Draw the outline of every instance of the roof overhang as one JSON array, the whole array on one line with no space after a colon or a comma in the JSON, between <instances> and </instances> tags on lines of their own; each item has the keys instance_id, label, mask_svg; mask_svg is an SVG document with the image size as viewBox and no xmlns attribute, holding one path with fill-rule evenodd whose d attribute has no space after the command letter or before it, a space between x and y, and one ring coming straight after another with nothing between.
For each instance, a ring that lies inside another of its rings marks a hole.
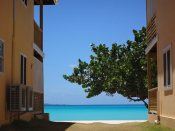
<instances>
[{"instance_id":1,"label":"roof overhang","mask_svg":"<svg viewBox=\"0 0 175 131\"><path fill-rule=\"evenodd\" d=\"M34 0L34 5L56 5L54 4L58 3L58 0Z\"/></svg>"}]
</instances>

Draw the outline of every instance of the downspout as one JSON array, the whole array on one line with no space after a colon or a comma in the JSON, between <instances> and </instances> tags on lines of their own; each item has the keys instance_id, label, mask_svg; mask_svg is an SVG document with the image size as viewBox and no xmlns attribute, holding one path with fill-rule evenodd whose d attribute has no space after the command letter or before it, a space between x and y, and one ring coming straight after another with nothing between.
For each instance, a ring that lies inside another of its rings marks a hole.
<instances>
[{"instance_id":1,"label":"downspout","mask_svg":"<svg viewBox=\"0 0 175 131\"><path fill-rule=\"evenodd\" d=\"M12 26L13 26L12 29L12 45L11 52L12 50L11 55L11 82L10 86L14 85L13 84L13 76L14 74L13 69L14 57L13 59L14 55L14 50L15 36L15 22L16 10L15 6L16 4L16 0L13 0L13 17L12 15L13 18L12 23L13 21ZM10 122L12 119L13 115L10 111Z\"/></svg>"},{"instance_id":2,"label":"downspout","mask_svg":"<svg viewBox=\"0 0 175 131\"><path fill-rule=\"evenodd\" d=\"M16 14L16 10L15 6L16 4L16 0L13 0L13 26L12 39L12 47L11 60L12 64L11 62L12 66L11 64L11 86L13 83L13 76L14 74L13 69L14 57L13 59L14 55L14 50L15 36L15 22Z\"/></svg>"}]
</instances>

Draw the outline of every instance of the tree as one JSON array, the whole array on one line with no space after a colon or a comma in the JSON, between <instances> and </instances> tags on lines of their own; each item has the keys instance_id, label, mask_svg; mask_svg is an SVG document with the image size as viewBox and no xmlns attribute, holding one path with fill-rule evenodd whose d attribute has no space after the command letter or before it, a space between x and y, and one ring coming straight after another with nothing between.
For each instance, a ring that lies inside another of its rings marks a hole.
<instances>
[{"instance_id":1,"label":"tree","mask_svg":"<svg viewBox=\"0 0 175 131\"><path fill-rule=\"evenodd\" d=\"M127 43L122 45L118 44L112 44L111 48L107 47L104 43L97 46L94 44L91 45L93 55L90 56L90 62L88 63L79 59L78 62L79 62L78 66L74 68L72 75L63 75L64 78L72 83L76 83L83 86L81 87L88 93L87 98L99 95L100 93L104 92L108 95L112 96L113 94L118 93L122 95L132 101L143 101L146 107L149 107L145 100L148 98L147 81L147 64L145 52L146 46L146 29L143 27L140 31L133 30L134 37L135 37L134 41L127 41Z\"/></svg>"}]
</instances>

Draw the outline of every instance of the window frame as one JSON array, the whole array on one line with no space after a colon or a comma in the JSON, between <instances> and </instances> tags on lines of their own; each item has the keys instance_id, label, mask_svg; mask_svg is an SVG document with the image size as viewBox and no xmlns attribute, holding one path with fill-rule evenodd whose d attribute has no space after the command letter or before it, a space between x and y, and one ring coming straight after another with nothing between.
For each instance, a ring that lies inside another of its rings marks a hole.
<instances>
[{"instance_id":1,"label":"window frame","mask_svg":"<svg viewBox=\"0 0 175 131\"><path fill-rule=\"evenodd\" d=\"M28 0L21 0L22 4L27 8L28 4Z\"/></svg>"},{"instance_id":2,"label":"window frame","mask_svg":"<svg viewBox=\"0 0 175 131\"><path fill-rule=\"evenodd\" d=\"M5 47L4 40L0 39L0 42L2 42L3 48L3 56L0 56L3 61L3 67L2 72L0 69L0 74L3 74L5 70L4 57L5 51Z\"/></svg>"},{"instance_id":3,"label":"window frame","mask_svg":"<svg viewBox=\"0 0 175 131\"><path fill-rule=\"evenodd\" d=\"M27 56L22 53L20 53L20 84L22 84L22 85L27 85ZM25 66L25 63L24 63L24 57L26 59L26 66ZM21 59L23 57L23 60L21 65L21 61L22 59ZM22 66L23 66L23 69L21 70ZM23 74L23 76L21 76L21 74ZM23 70L23 72L21 72ZM24 67L26 67L24 68ZM23 65L22 65L23 64ZM22 79L21 79L22 78Z\"/></svg>"},{"instance_id":4,"label":"window frame","mask_svg":"<svg viewBox=\"0 0 175 131\"><path fill-rule=\"evenodd\" d=\"M20 110L21 111L26 111L27 107L27 103L26 98L27 100L26 95L26 86L22 86L24 85L20 86L20 90L19 88L20 92L20 97L19 98L20 108L19 106Z\"/></svg>"},{"instance_id":5,"label":"window frame","mask_svg":"<svg viewBox=\"0 0 175 131\"><path fill-rule=\"evenodd\" d=\"M34 95L33 88L31 87L27 87L27 93L26 91L27 95L27 110L28 112L32 112L34 109Z\"/></svg>"},{"instance_id":6,"label":"window frame","mask_svg":"<svg viewBox=\"0 0 175 131\"><path fill-rule=\"evenodd\" d=\"M171 44L170 44L164 48L163 51L163 86L165 91L168 90L172 90L173 88L172 82L173 78L173 73L172 72L173 70L172 69L173 65L171 64L173 64L172 59L172 51ZM168 67L168 55L167 57L168 51L170 51L170 59L169 57L170 61L170 66ZM169 83L168 80L169 82L168 75L168 69L169 67L170 69L170 84L167 83ZM164 56L165 54L166 61L164 61L165 59L164 60ZM165 68L164 62L166 62L166 66ZM166 71L166 78L165 75L165 69Z\"/></svg>"}]
</instances>

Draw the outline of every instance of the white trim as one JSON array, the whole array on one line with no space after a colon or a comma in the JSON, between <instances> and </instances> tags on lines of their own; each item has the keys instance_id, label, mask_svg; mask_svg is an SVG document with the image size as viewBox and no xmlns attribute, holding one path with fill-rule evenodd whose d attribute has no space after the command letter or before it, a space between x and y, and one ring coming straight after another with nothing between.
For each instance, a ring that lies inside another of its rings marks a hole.
<instances>
[{"instance_id":1,"label":"white trim","mask_svg":"<svg viewBox=\"0 0 175 131\"><path fill-rule=\"evenodd\" d=\"M152 114L157 115L158 112L153 110L149 110L149 113L147 114Z\"/></svg>"},{"instance_id":2,"label":"white trim","mask_svg":"<svg viewBox=\"0 0 175 131\"><path fill-rule=\"evenodd\" d=\"M4 44L6 42L4 40L0 38L0 42L1 40Z\"/></svg>"},{"instance_id":3,"label":"white trim","mask_svg":"<svg viewBox=\"0 0 175 131\"><path fill-rule=\"evenodd\" d=\"M20 57L21 55L24 56L26 59L27 57L27 55L23 54L25 53L20 52Z\"/></svg>"},{"instance_id":4,"label":"white trim","mask_svg":"<svg viewBox=\"0 0 175 131\"><path fill-rule=\"evenodd\" d=\"M20 0L21 2L25 7L26 9L28 5L28 0L27 1L27 6L24 1L25 0Z\"/></svg>"},{"instance_id":5,"label":"white trim","mask_svg":"<svg viewBox=\"0 0 175 131\"><path fill-rule=\"evenodd\" d=\"M171 44L168 45L168 46L163 49L163 56L162 54L163 58L163 71L164 73L164 55L166 52L166 66L167 68L167 51L170 50L170 85L167 85L165 87L164 83L165 85L164 80L164 76L165 74L163 73L163 83L164 89L165 91L172 90L173 86L172 88L172 82L173 78L171 77L173 77L172 72L172 53ZM166 76L167 75L167 71L168 73L167 69L166 67ZM167 82L168 80L167 78L166 80L166 84L169 82Z\"/></svg>"},{"instance_id":6,"label":"white trim","mask_svg":"<svg viewBox=\"0 0 175 131\"><path fill-rule=\"evenodd\" d=\"M171 119L175 119L175 117L172 117L164 115L159 115L162 117Z\"/></svg>"},{"instance_id":7,"label":"white trim","mask_svg":"<svg viewBox=\"0 0 175 131\"><path fill-rule=\"evenodd\" d=\"M27 110L29 112L33 111L33 108L34 108L34 92L33 92L33 88L32 87L29 87L29 86L27 87ZM32 100L31 102L32 102L32 105L30 106L30 100ZM32 96L30 96L30 94L32 92ZM32 97L32 98L31 97ZM31 99L30 99L31 98Z\"/></svg>"},{"instance_id":8,"label":"white trim","mask_svg":"<svg viewBox=\"0 0 175 131\"><path fill-rule=\"evenodd\" d=\"M19 106L20 110L21 111L26 111L27 102L26 104L27 101L25 100L27 99L26 96L26 86L24 85L25 86L20 86L20 95L19 99L20 103L20 108ZM23 108L23 104L22 106L23 102L22 104L23 100L22 97L23 99L23 94L25 99L24 100L24 104L25 104ZM24 95L23 93L24 90Z\"/></svg>"},{"instance_id":9,"label":"white trim","mask_svg":"<svg viewBox=\"0 0 175 131\"><path fill-rule=\"evenodd\" d=\"M154 46L158 41L158 35L155 36L157 37L154 37L148 45L148 46L145 50L145 54L148 54L149 52Z\"/></svg>"},{"instance_id":10,"label":"white trim","mask_svg":"<svg viewBox=\"0 0 175 131\"><path fill-rule=\"evenodd\" d=\"M149 89L148 91L153 91L158 90L158 87L154 87L156 88Z\"/></svg>"},{"instance_id":11,"label":"white trim","mask_svg":"<svg viewBox=\"0 0 175 131\"><path fill-rule=\"evenodd\" d=\"M42 50L34 43L33 42L33 47L37 52L37 53L43 57L44 57L44 54Z\"/></svg>"}]
</instances>

